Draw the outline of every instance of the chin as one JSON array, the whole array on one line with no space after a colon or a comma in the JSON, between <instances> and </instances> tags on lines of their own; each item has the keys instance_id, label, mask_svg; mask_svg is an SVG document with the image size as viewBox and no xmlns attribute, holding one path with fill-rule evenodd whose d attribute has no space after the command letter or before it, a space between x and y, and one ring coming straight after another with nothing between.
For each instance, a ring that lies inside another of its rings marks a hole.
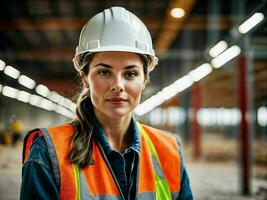
<instances>
[{"instance_id":1,"label":"chin","mask_svg":"<svg viewBox=\"0 0 267 200\"><path fill-rule=\"evenodd\" d=\"M107 116L109 116L111 118L120 118L128 116L132 114L132 110L128 109L127 110L123 109L124 110L118 109L114 110L107 111L105 112Z\"/></svg>"}]
</instances>

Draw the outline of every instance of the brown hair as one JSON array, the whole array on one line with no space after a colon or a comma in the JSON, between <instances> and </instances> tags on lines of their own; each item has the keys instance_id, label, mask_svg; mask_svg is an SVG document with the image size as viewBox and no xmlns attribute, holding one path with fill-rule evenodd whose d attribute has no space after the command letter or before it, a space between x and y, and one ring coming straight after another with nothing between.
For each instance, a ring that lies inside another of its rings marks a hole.
<instances>
[{"instance_id":1,"label":"brown hair","mask_svg":"<svg viewBox=\"0 0 267 200\"><path fill-rule=\"evenodd\" d=\"M93 148L92 144L93 138L93 131L92 116L95 114L91 112L93 112L89 89L83 87L82 91L78 98L77 102L77 106L76 110L77 118L70 123L75 127L75 132L71 139L72 143L72 146L69 152L68 157L71 163L76 164L80 167L83 168L89 164L93 164L94 162L92 155ZM79 63L81 66L81 70L86 76L89 72L89 65L93 58L95 54L89 53L84 53L79 56ZM149 74L148 67L152 60L149 55L143 55L139 54L144 66L144 73L147 80L149 80Z\"/></svg>"}]
</instances>

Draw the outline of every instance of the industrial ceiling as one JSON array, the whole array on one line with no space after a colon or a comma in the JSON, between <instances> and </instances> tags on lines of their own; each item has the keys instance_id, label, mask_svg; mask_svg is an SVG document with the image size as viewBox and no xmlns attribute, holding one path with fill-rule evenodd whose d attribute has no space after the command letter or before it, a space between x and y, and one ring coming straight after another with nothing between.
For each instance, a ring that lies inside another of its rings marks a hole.
<instances>
[{"instance_id":1,"label":"industrial ceiling","mask_svg":"<svg viewBox=\"0 0 267 200\"><path fill-rule=\"evenodd\" d=\"M72 59L78 42L79 34L83 26L92 16L106 8L113 6L122 6L134 13L143 20L151 33L157 54L160 60L159 64L151 75L151 83L145 92L144 100L170 84L201 64L210 60L208 49L221 40L228 40L233 44L244 44L244 37L235 37L234 28L254 12L259 11L266 15L266 1L256 0L223 0L137 0L119 0L115 1L93 0L27 0L23 1L3 0L0 7L0 59L29 76L37 82L45 85L50 89L58 92L62 95L72 99L77 91L78 80L73 66ZM231 63L214 71L200 82L202 89L204 107L216 107L220 106L229 107L235 106L235 64ZM267 29L266 19L249 34L249 49L253 56L253 68L251 72L254 82L254 91L255 100L259 102L267 98ZM173 7L182 8L185 12L184 16L178 19L171 17L170 12ZM0 73L1 84L19 87L16 81Z\"/></svg>"}]
</instances>

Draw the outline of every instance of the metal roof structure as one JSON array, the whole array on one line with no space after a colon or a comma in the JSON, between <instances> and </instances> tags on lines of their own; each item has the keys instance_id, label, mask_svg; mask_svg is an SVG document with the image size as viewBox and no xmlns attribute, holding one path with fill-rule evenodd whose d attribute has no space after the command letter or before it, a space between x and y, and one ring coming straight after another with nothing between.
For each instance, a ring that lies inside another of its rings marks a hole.
<instances>
[{"instance_id":1,"label":"metal roof structure","mask_svg":"<svg viewBox=\"0 0 267 200\"><path fill-rule=\"evenodd\" d=\"M90 17L106 8L113 6L122 6L134 13L143 20L151 33L157 54L160 60L159 64L151 75L151 83L144 95L144 100L170 84L201 64L212 60L208 53L208 49L221 40L227 40L232 44L241 44L243 39L237 38L233 31L235 27L256 11L260 11L266 15L266 1L258 0L254 1L250 0L235 1L205 0L200 1L194 0L171 0L167 1L157 0L131 0L127 1L119 0L114 1L74 0L28 0L22 1L2 0L0 10L0 59L18 69L38 82L43 84L65 96L71 98L76 93L75 89L78 83L72 60L81 29ZM225 107L233 107L234 89L234 68L230 61L227 66L214 71L200 82L203 89L203 106L208 107L224 106ZM267 96L267 29L266 19L249 34L249 43L254 65L253 71L255 83L255 98L259 101ZM180 19L173 18L170 14L171 9L177 7L182 8L186 14ZM0 74L2 84L15 85L15 81Z\"/></svg>"}]
</instances>

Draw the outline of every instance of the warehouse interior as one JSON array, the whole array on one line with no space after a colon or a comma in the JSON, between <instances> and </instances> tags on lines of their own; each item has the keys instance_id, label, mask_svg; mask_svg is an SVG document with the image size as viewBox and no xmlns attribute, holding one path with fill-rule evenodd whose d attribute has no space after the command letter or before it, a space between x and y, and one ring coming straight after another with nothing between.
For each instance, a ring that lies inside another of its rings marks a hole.
<instances>
[{"instance_id":1,"label":"warehouse interior","mask_svg":"<svg viewBox=\"0 0 267 200\"><path fill-rule=\"evenodd\" d=\"M184 158L187 166L193 192L195 199L267 199L267 25L267 0L142 0L32 0L2 0L0 8L0 169L2 178L0 182L0 199L18 199L20 187L22 141L13 146L9 133L10 125L14 119L19 119L22 124L22 137L31 129L38 127L47 127L65 123L75 117L76 100L81 88L81 82L72 62L79 39L79 34L85 23L94 15L111 6L121 6L135 14L145 23L150 33L159 62L154 71L150 72L150 82L143 93L140 105L135 109L135 117L142 122L178 135L181 139L184 149Z\"/></svg>"}]
</instances>

